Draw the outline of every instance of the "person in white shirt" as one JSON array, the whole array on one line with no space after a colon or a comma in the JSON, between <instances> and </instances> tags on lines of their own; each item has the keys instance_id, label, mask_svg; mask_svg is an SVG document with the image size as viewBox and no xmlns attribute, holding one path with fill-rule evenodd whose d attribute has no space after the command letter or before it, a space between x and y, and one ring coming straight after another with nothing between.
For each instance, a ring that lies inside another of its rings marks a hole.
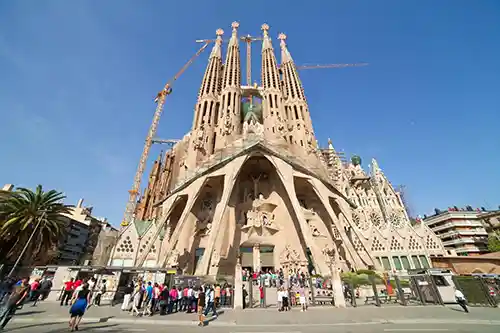
<instances>
[{"instance_id":1,"label":"person in white shirt","mask_svg":"<svg viewBox=\"0 0 500 333\"><path fill-rule=\"evenodd\" d=\"M463 308L466 313L469 313L466 303L467 302L465 297L463 293L455 287L454 286L455 292L455 297L458 304Z\"/></svg>"},{"instance_id":2,"label":"person in white shirt","mask_svg":"<svg viewBox=\"0 0 500 333\"><path fill-rule=\"evenodd\" d=\"M192 286L189 286L187 293L187 303L188 301L187 308L187 313L191 313L194 308L195 310L194 296L194 292Z\"/></svg>"},{"instance_id":3,"label":"person in white shirt","mask_svg":"<svg viewBox=\"0 0 500 333\"><path fill-rule=\"evenodd\" d=\"M277 294L277 303L278 311L282 311L283 292L282 288L279 288Z\"/></svg>"}]
</instances>

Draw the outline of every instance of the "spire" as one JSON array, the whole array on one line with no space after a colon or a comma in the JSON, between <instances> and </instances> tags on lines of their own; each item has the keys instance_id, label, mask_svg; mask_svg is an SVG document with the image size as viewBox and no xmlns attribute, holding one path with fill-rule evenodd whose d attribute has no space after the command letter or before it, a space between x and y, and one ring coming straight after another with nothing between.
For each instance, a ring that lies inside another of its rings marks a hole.
<instances>
[{"instance_id":1,"label":"spire","mask_svg":"<svg viewBox=\"0 0 500 333\"><path fill-rule=\"evenodd\" d=\"M288 50L285 42L287 37L284 33L280 33L278 37L279 41L280 39L281 57L281 63L283 64L289 62L293 62L293 60Z\"/></svg>"},{"instance_id":2,"label":"spire","mask_svg":"<svg viewBox=\"0 0 500 333\"><path fill-rule=\"evenodd\" d=\"M268 24L264 23L261 27L261 29L263 32L263 39L262 52L263 52L268 49L273 49L271 40L268 33L269 28L270 28Z\"/></svg>"},{"instance_id":3,"label":"spire","mask_svg":"<svg viewBox=\"0 0 500 333\"><path fill-rule=\"evenodd\" d=\"M210 58L216 57L218 58L222 58L221 54L222 36L224 34L224 30L220 28L216 30L216 36L215 44L212 49L210 56Z\"/></svg>"},{"instance_id":4,"label":"spire","mask_svg":"<svg viewBox=\"0 0 500 333\"><path fill-rule=\"evenodd\" d=\"M236 22L233 22L231 26L232 28L232 35L229 42L229 46L239 45L239 43L237 35L237 30L239 26L239 23L235 21Z\"/></svg>"},{"instance_id":5,"label":"spire","mask_svg":"<svg viewBox=\"0 0 500 333\"><path fill-rule=\"evenodd\" d=\"M381 173L381 170L378 164L378 163L375 158L372 158L371 168L372 176L374 176Z\"/></svg>"},{"instance_id":6,"label":"spire","mask_svg":"<svg viewBox=\"0 0 500 333\"><path fill-rule=\"evenodd\" d=\"M217 107L217 129L213 136L214 149L220 149L230 144L238 133L241 126L240 102L241 100L241 74L240 55L238 33L239 23L234 21L231 25L232 33L228 46L224 64L223 77L219 83L221 88L221 93L218 100Z\"/></svg>"},{"instance_id":7,"label":"spire","mask_svg":"<svg viewBox=\"0 0 500 333\"><path fill-rule=\"evenodd\" d=\"M232 28L232 35L230 39L227 51L224 68L224 74L222 86L222 90L223 88L231 86L239 89L241 84L240 69L239 41L237 35L237 30L239 26L239 22L233 22L231 26Z\"/></svg>"}]
</instances>

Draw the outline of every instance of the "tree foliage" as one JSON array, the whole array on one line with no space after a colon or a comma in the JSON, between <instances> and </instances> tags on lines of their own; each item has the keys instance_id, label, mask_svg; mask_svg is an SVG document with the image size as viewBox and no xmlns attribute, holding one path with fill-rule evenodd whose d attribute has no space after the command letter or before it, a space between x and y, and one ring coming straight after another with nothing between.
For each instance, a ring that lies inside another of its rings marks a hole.
<instances>
[{"instance_id":1,"label":"tree foliage","mask_svg":"<svg viewBox=\"0 0 500 333\"><path fill-rule=\"evenodd\" d=\"M25 188L18 188L14 191L1 191L0 196L0 249L7 259L10 257L17 256L26 243L33 232L35 232L27 250L26 257L34 259L43 254L51 253L57 245L66 227L66 219L63 214L70 213L71 210L69 206L63 204L62 201L65 197L62 193L55 190L43 191L42 186L38 185L35 191Z\"/></svg>"},{"instance_id":2,"label":"tree foliage","mask_svg":"<svg viewBox=\"0 0 500 333\"><path fill-rule=\"evenodd\" d=\"M496 231L495 232L489 235L488 238L488 250L491 252L499 252L500 250L500 232Z\"/></svg>"}]
</instances>

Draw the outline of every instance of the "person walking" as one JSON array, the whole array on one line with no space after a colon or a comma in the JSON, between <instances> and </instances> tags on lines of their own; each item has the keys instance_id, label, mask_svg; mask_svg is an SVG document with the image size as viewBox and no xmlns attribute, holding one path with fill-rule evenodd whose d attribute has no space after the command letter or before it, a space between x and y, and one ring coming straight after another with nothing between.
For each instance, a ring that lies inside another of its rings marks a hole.
<instances>
[{"instance_id":1,"label":"person walking","mask_svg":"<svg viewBox=\"0 0 500 333\"><path fill-rule=\"evenodd\" d=\"M298 291L299 295L299 299L301 307L301 311L304 312L307 310L307 302L305 289L303 285L301 285Z\"/></svg>"},{"instance_id":2,"label":"person walking","mask_svg":"<svg viewBox=\"0 0 500 333\"><path fill-rule=\"evenodd\" d=\"M48 296L50 292L53 285L51 279L44 277L41 282L40 287L40 297L43 302Z\"/></svg>"},{"instance_id":3,"label":"person walking","mask_svg":"<svg viewBox=\"0 0 500 333\"><path fill-rule=\"evenodd\" d=\"M211 309L212 311L212 315L213 317L217 317L217 314L215 306L215 294L213 286L209 286L206 295L207 305L204 314L205 318L206 317L210 311Z\"/></svg>"},{"instance_id":4,"label":"person walking","mask_svg":"<svg viewBox=\"0 0 500 333\"><path fill-rule=\"evenodd\" d=\"M103 295L107 292L106 281L104 278L101 282L101 285L98 290L95 296L94 303L94 305L99 307L101 303L101 301L102 295ZM88 286L87 284L87 288L88 290Z\"/></svg>"},{"instance_id":5,"label":"person walking","mask_svg":"<svg viewBox=\"0 0 500 333\"><path fill-rule=\"evenodd\" d=\"M30 286L27 279L23 279L20 285L15 287L15 288L8 299L4 304L0 306L0 330L2 330L14 315L17 309L24 301L28 296L30 290Z\"/></svg>"},{"instance_id":6,"label":"person walking","mask_svg":"<svg viewBox=\"0 0 500 333\"><path fill-rule=\"evenodd\" d=\"M467 301L463 293L455 287L454 286L455 292L455 298L457 302L463 309L466 313L469 313L469 311L467 307Z\"/></svg>"},{"instance_id":7,"label":"person walking","mask_svg":"<svg viewBox=\"0 0 500 333\"><path fill-rule=\"evenodd\" d=\"M136 286L132 295L133 303L132 301L132 306L131 315L140 315L140 310L141 301L143 294L141 291L142 289L142 283L143 282L139 281Z\"/></svg>"},{"instance_id":8,"label":"person walking","mask_svg":"<svg viewBox=\"0 0 500 333\"><path fill-rule=\"evenodd\" d=\"M35 279L31 284L30 287L29 300L34 302L33 303L32 306L36 306L37 301L40 296L40 290L39 292L40 286L40 281L39 279Z\"/></svg>"},{"instance_id":9,"label":"person walking","mask_svg":"<svg viewBox=\"0 0 500 333\"><path fill-rule=\"evenodd\" d=\"M203 311L206 304L206 296L204 291L202 287L200 287L198 291L198 296L197 309L198 317L199 321L198 326L202 327L203 325L204 327L205 317Z\"/></svg>"},{"instance_id":10,"label":"person walking","mask_svg":"<svg viewBox=\"0 0 500 333\"><path fill-rule=\"evenodd\" d=\"M70 302L74 289L74 279L72 278L70 278L70 280L64 283L64 288L60 303L60 306L66 305L67 307L69 300Z\"/></svg>"},{"instance_id":11,"label":"person walking","mask_svg":"<svg viewBox=\"0 0 500 333\"><path fill-rule=\"evenodd\" d=\"M220 307L221 292L221 288L219 284L216 284L215 286L214 293L215 307L216 309Z\"/></svg>"},{"instance_id":12,"label":"person walking","mask_svg":"<svg viewBox=\"0 0 500 333\"><path fill-rule=\"evenodd\" d=\"M133 301L133 299L131 299L132 294L134 290L133 284L131 283L130 283L125 287L124 292L124 299L121 308L122 311L130 311L131 305Z\"/></svg>"},{"instance_id":13,"label":"person walking","mask_svg":"<svg viewBox=\"0 0 500 333\"><path fill-rule=\"evenodd\" d=\"M78 326L85 312L90 301L90 292L89 287L86 282L82 287L76 294L76 295L72 300L73 305L71 307L69 311L70 315L69 327L72 332L79 329Z\"/></svg>"}]
</instances>

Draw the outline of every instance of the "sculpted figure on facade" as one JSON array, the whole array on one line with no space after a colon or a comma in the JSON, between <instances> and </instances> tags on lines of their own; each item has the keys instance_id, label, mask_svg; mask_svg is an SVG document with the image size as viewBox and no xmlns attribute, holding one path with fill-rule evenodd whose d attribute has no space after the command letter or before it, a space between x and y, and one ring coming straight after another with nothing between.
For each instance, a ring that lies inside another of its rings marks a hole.
<instances>
[{"instance_id":1,"label":"sculpted figure on facade","mask_svg":"<svg viewBox=\"0 0 500 333\"><path fill-rule=\"evenodd\" d=\"M220 259L220 255L214 248L211 260L211 266L214 267L218 267L219 265Z\"/></svg>"},{"instance_id":2,"label":"sculpted figure on facade","mask_svg":"<svg viewBox=\"0 0 500 333\"><path fill-rule=\"evenodd\" d=\"M180 254L178 250L174 249L171 253L167 262L167 265L170 267L177 267L179 264L179 260Z\"/></svg>"},{"instance_id":3,"label":"sculpted figure on facade","mask_svg":"<svg viewBox=\"0 0 500 333\"><path fill-rule=\"evenodd\" d=\"M202 149L204 145L204 125L202 124L196 134L196 139L194 143L194 149Z\"/></svg>"},{"instance_id":4,"label":"sculpted figure on facade","mask_svg":"<svg viewBox=\"0 0 500 333\"><path fill-rule=\"evenodd\" d=\"M232 132L232 126L231 115L229 111L226 115L224 124L223 135L230 135Z\"/></svg>"}]
</instances>

